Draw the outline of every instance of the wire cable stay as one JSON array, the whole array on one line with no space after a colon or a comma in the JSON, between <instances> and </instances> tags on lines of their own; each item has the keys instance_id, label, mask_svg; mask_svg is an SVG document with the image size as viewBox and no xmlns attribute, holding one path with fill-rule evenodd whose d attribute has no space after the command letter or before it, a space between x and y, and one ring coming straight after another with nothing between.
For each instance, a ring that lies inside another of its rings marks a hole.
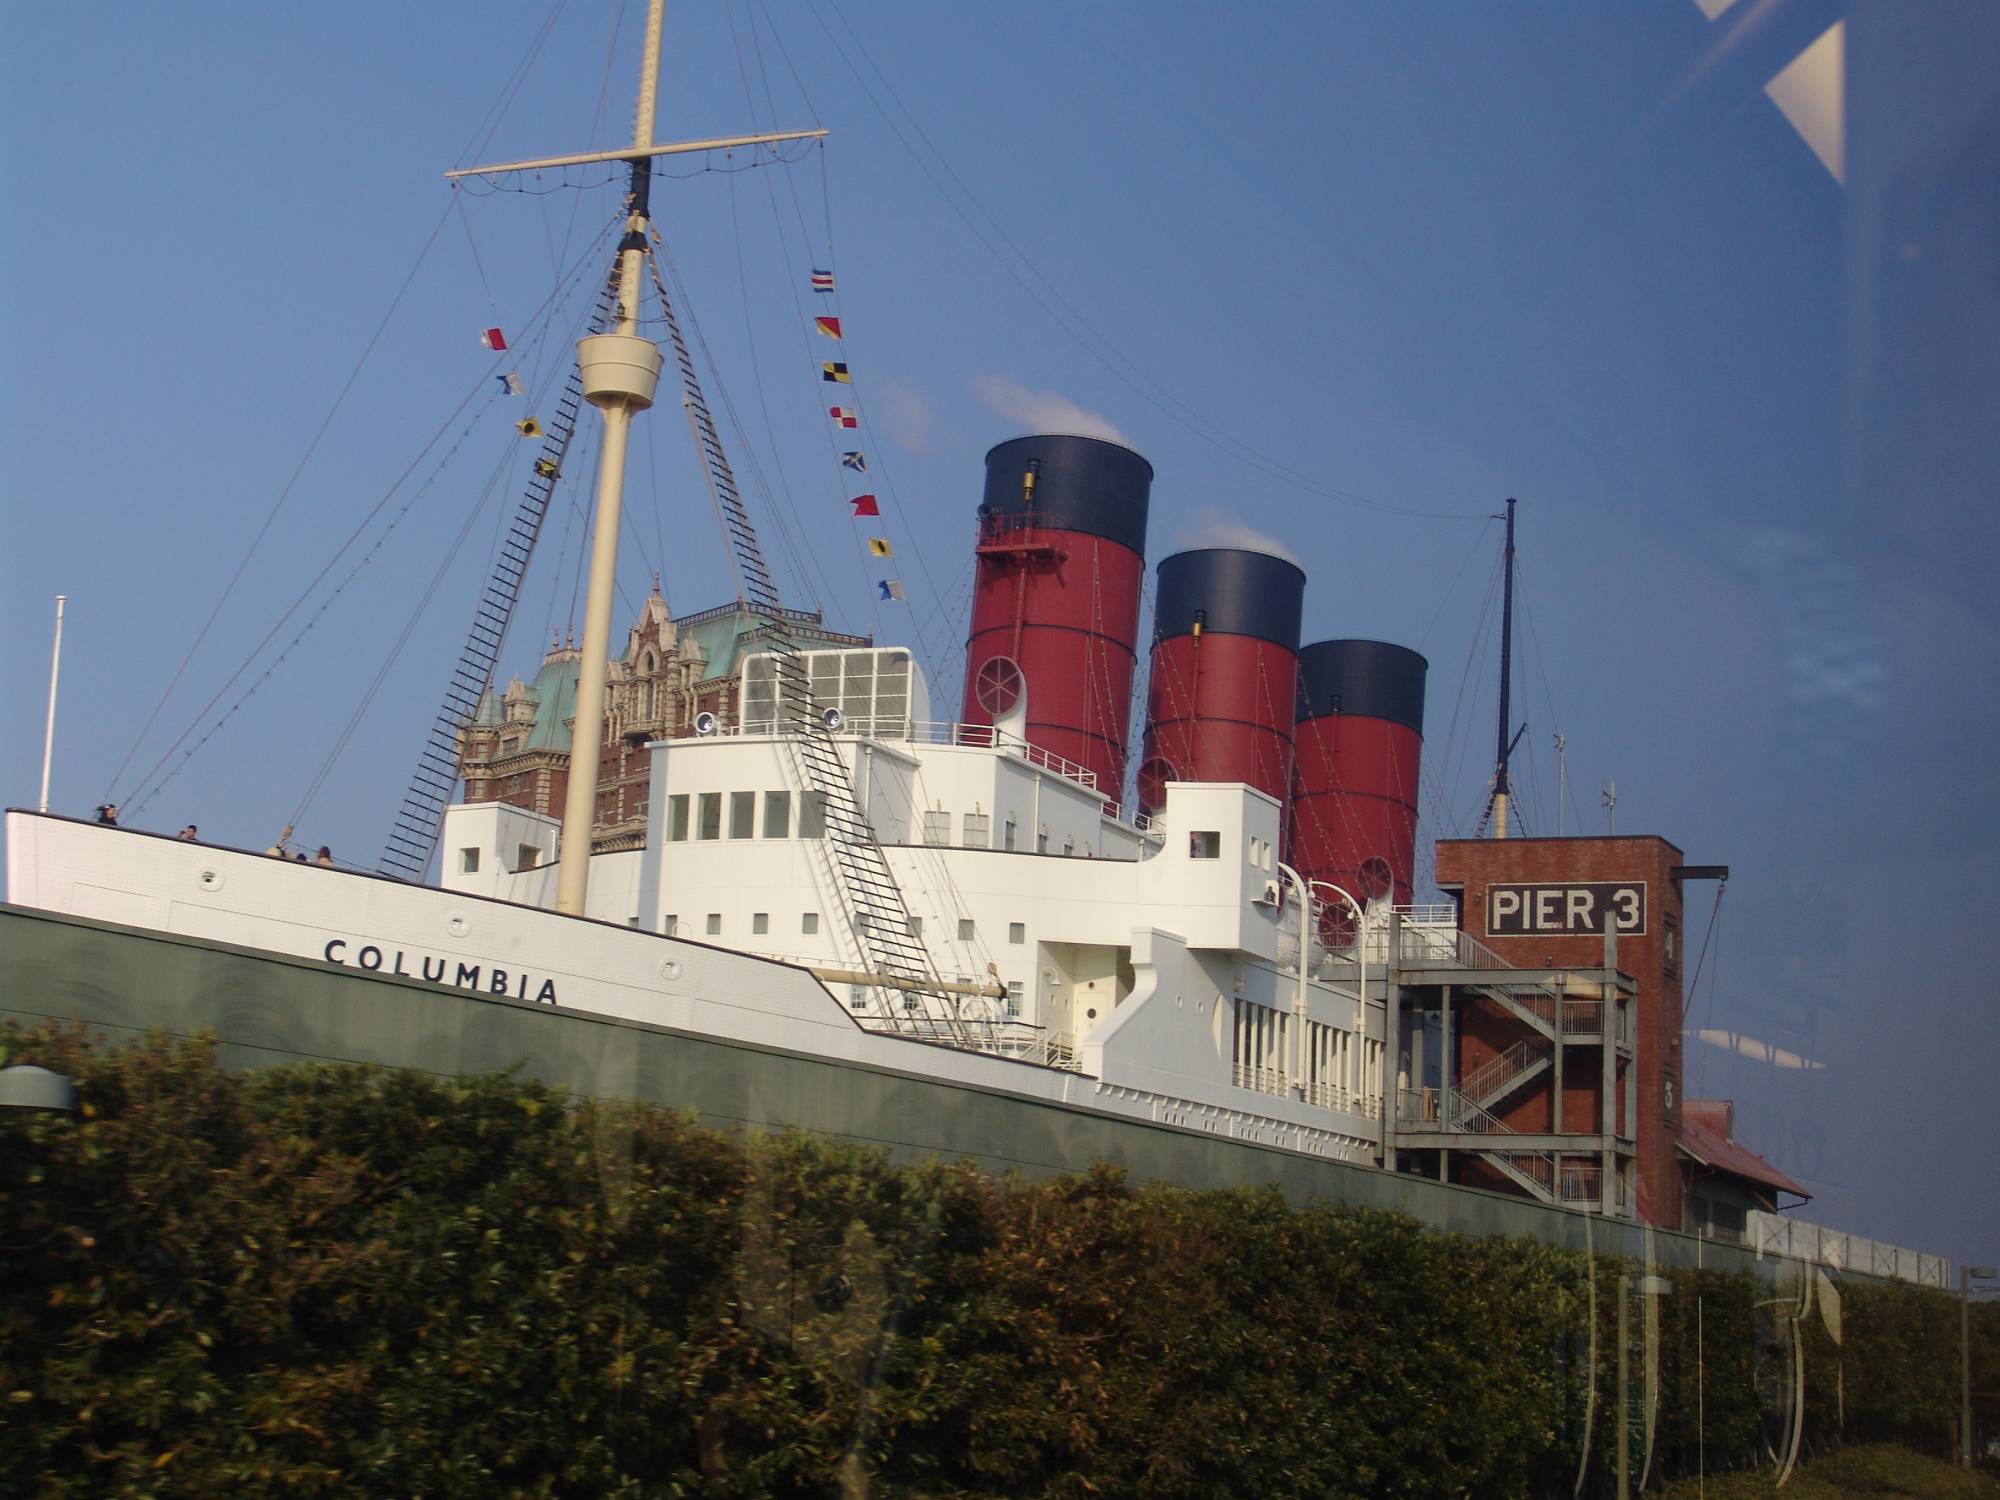
<instances>
[{"instance_id":1,"label":"wire cable stay","mask_svg":"<svg viewBox=\"0 0 2000 1500\"><path fill-rule=\"evenodd\" d=\"M1327 484L1285 464L1229 433L1205 415L1200 403L1185 401L1147 373L1143 365L1122 352L1032 261L997 218L981 204L891 84L834 0L820 0L844 29L854 49L956 189L956 197L885 104L813 0L805 5L876 110L955 214L1007 274L1074 342L1143 400L1226 455L1283 484L1342 504L1412 519L1455 521L1485 520L1484 513L1431 511L1379 501Z\"/></svg>"},{"instance_id":2,"label":"wire cable stay","mask_svg":"<svg viewBox=\"0 0 2000 1500\"><path fill-rule=\"evenodd\" d=\"M112 776L102 797L107 802L118 800L113 794L133 759L191 665L221 613L320 446L451 216L452 208L448 203L426 238L416 258L338 392L289 478L284 483L181 661Z\"/></svg>"}]
</instances>

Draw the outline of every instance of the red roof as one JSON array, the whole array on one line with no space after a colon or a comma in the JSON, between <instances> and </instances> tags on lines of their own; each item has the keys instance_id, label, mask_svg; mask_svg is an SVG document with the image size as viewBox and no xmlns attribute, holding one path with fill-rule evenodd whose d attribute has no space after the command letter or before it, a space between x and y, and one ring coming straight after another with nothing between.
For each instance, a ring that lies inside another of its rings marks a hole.
<instances>
[{"instance_id":1,"label":"red roof","mask_svg":"<svg viewBox=\"0 0 2000 1500\"><path fill-rule=\"evenodd\" d=\"M1694 1107L1710 1101L1688 1101L1684 1108L1679 1144L1680 1151L1702 1166L1806 1199L1812 1196L1802 1186L1782 1173L1754 1151L1734 1141L1713 1111Z\"/></svg>"}]
</instances>

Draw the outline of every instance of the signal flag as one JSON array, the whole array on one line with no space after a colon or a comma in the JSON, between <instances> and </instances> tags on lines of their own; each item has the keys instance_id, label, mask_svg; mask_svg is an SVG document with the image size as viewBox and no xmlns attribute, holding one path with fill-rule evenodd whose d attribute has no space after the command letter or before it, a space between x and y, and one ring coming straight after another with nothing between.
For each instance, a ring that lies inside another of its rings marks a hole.
<instances>
[{"instance_id":1,"label":"signal flag","mask_svg":"<svg viewBox=\"0 0 2000 1500\"><path fill-rule=\"evenodd\" d=\"M818 268L812 268L810 278L811 290L816 293L831 293L836 289L833 274Z\"/></svg>"},{"instance_id":2,"label":"signal flag","mask_svg":"<svg viewBox=\"0 0 2000 1500\"><path fill-rule=\"evenodd\" d=\"M497 327L490 327L482 332L480 340L483 347L495 351L504 351L509 347L501 329Z\"/></svg>"},{"instance_id":3,"label":"signal flag","mask_svg":"<svg viewBox=\"0 0 2000 1500\"><path fill-rule=\"evenodd\" d=\"M870 493L853 497L851 502L854 517L880 516L876 495Z\"/></svg>"},{"instance_id":4,"label":"signal flag","mask_svg":"<svg viewBox=\"0 0 2000 1500\"><path fill-rule=\"evenodd\" d=\"M838 406L833 406L828 409L831 419L842 428L851 429L858 427L858 417L854 409Z\"/></svg>"},{"instance_id":5,"label":"signal flag","mask_svg":"<svg viewBox=\"0 0 2000 1500\"><path fill-rule=\"evenodd\" d=\"M868 542L869 551L872 555L879 558L890 558L893 554L891 546L887 539L879 537L869 537Z\"/></svg>"},{"instance_id":6,"label":"signal flag","mask_svg":"<svg viewBox=\"0 0 2000 1500\"><path fill-rule=\"evenodd\" d=\"M829 362L822 365L823 381L839 383L852 383L847 364L840 362Z\"/></svg>"},{"instance_id":7,"label":"signal flag","mask_svg":"<svg viewBox=\"0 0 2000 1500\"><path fill-rule=\"evenodd\" d=\"M863 453L859 449L842 452L841 459L842 466L857 472L866 472L867 466Z\"/></svg>"},{"instance_id":8,"label":"signal flag","mask_svg":"<svg viewBox=\"0 0 2000 1500\"><path fill-rule=\"evenodd\" d=\"M836 317L816 317L814 321L817 332L835 339L840 339L842 335L840 320Z\"/></svg>"},{"instance_id":9,"label":"signal flag","mask_svg":"<svg viewBox=\"0 0 2000 1500\"><path fill-rule=\"evenodd\" d=\"M885 601L906 601L906 596L902 586L899 581L891 579L878 581L878 587L881 599Z\"/></svg>"},{"instance_id":10,"label":"signal flag","mask_svg":"<svg viewBox=\"0 0 2000 1500\"><path fill-rule=\"evenodd\" d=\"M530 416L519 421L515 424L518 433L525 438L535 438L543 435L543 430L536 417Z\"/></svg>"}]
</instances>

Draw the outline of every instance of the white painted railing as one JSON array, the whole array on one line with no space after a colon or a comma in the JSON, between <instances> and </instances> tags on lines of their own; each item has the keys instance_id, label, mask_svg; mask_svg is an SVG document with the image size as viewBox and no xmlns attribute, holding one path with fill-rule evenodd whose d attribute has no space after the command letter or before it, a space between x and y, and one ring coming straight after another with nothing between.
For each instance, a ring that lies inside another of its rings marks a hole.
<instances>
[{"instance_id":1,"label":"white painted railing","mask_svg":"<svg viewBox=\"0 0 2000 1500\"><path fill-rule=\"evenodd\" d=\"M1848 1271L1949 1289L1951 1277L1951 1263L1945 1259L1759 1210L1750 1210L1746 1217L1746 1243L1760 1255L1780 1255Z\"/></svg>"}]
</instances>

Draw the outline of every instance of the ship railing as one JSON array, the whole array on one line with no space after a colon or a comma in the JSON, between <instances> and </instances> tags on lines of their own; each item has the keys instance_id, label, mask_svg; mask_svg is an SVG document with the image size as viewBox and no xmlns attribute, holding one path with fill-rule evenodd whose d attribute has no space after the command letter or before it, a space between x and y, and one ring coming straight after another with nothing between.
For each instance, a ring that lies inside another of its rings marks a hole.
<instances>
[{"instance_id":1,"label":"ship railing","mask_svg":"<svg viewBox=\"0 0 2000 1500\"><path fill-rule=\"evenodd\" d=\"M1238 1087L1258 1092L1282 1096L1290 1093L1284 1070L1238 1062L1232 1065L1232 1082Z\"/></svg>"},{"instance_id":2,"label":"ship railing","mask_svg":"<svg viewBox=\"0 0 2000 1500\"><path fill-rule=\"evenodd\" d=\"M1083 766L993 726L944 721L920 721L912 724L910 738L922 743L980 748L997 748L1093 791L1099 789L1096 773Z\"/></svg>"},{"instance_id":3,"label":"ship railing","mask_svg":"<svg viewBox=\"0 0 2000 1500\"><path fill-rule=\"evenodd\" d=\"M1354 1107L1354 1097L1350 1091L1336 1083L1328 1081L1308 1081L1302 1085L1305 1102L1332 1110L1349 1111Z\"/></svg>"}]
</instances>

